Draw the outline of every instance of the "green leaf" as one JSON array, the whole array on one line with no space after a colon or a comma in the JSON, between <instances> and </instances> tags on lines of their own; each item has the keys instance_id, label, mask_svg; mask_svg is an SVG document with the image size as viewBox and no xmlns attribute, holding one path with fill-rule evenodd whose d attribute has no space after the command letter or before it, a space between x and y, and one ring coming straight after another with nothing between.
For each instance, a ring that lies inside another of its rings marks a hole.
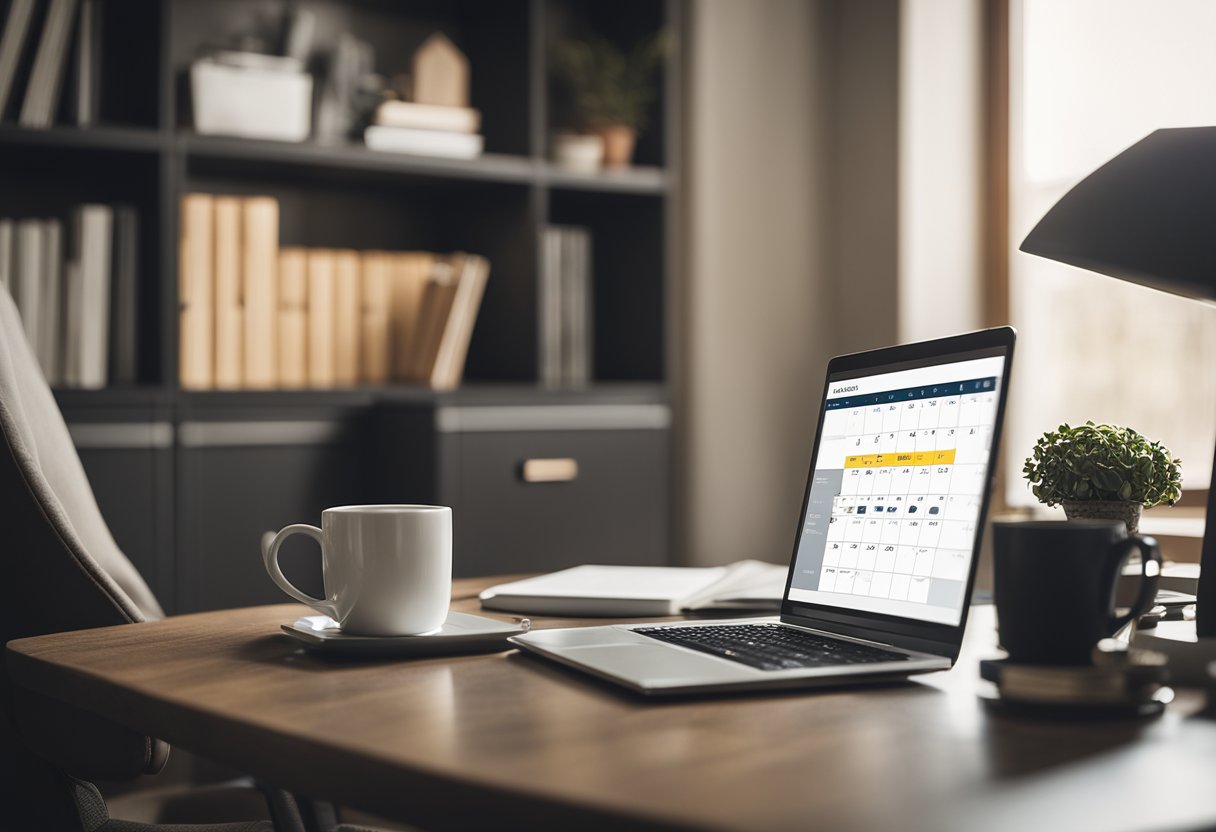
<instances>
[{"instance_id":1,"label":"green leaf","mask_svg":"<svg viewBox=\"0 0 1216 832\"><path fill-rule=\"evenodd\" d=\"M1176 502L1181 494L1181 464L1161 442L1149 440L1132 428L1088 422L1075 428L1066 423L1041 435L1024 462L1023 473L1036 497L1050 505L1062 498L1089 499L1122 499L1140 502L1147 506Z\"/></svg>"}]
</instances>

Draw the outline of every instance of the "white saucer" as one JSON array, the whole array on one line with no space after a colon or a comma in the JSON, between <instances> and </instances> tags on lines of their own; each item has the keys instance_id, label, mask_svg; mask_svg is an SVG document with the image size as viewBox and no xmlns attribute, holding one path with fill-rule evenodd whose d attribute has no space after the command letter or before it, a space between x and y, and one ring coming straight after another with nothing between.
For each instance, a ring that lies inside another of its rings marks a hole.
<instances>
[{"instance_id":1,"label":"white saucer","mask_svg":"<svg viewBox=\"0 0 1216 832\"><path fill-rule=\"evenodd\" d=\"M427 633L401 636L366 636L342 632L335 621L326 616L308 616L282 626L283 632L302 643L310 651L325 655L360 657L394 657L427 656L501 651L513 647L507 641L508 637L528 632L531 623L525 618L509 623L465 613L449 612L444 624L438 629Z\"/></svg>"}]
</instances>

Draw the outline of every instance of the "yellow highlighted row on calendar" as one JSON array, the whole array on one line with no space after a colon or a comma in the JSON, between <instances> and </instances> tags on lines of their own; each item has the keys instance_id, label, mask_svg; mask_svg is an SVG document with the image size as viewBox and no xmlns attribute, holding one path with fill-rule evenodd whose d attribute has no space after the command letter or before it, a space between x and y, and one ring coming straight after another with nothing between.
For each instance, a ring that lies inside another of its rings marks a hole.
<instances>
[{"instance_id":1,"label":"yellow highlighted row on calendar","mask_svg":"<svg viewBox=\"0 0 1216 832\"><path fill-rule=\"evenodd\" d=\"M950 449L933 451L915 452L889 453L846 456L844 468L863 468L905 466L947 465L954 463L956 450Z\"/></svg>"}]
</instances>

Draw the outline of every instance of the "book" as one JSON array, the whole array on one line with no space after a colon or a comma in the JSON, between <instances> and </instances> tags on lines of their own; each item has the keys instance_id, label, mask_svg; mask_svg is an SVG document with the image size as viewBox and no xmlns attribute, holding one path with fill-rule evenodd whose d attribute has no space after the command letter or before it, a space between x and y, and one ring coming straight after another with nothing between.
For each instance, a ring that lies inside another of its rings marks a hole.
<instances>
[{"instance_id":1,"label":"book","mask_svg":"<svg viewBox=\"0 0 1216 832\"><path fill-rule=\"evenodd\" d=\"M13 280L14 242L14 228L13 221L9 219L0 219L0 289L9 290Z\"/></svg>"},{"instance_id":2,"label":"book","mask_svg":"<svg viewBox=\"0 0 1216 832\"><path fill-rule=\"evenodd\" d=\"M488 609L529 614L588 616L638 617L675 615L685 611L732 609L737 610L777 611L784 594L788 567L751 560L743 560L724 567L676 567L585 565L491 587L479 594L482 607Z\"/></svg>"},{"instance_id":3,"label":"book","mask_svg":"<svg viewBox=\"0 0 1216 832\"><path fill-rule=\"evenodd\" d=\"M566 227L561 229L563 256L561 279L563 284L562 299L562 379L567 386L585 386L592 380L591 275L590 233L584 228Z\"/></svg>"},{"instance_id":4,"label":"book","mask_svg":"<svg viewBox=\"0 0 1216 832\"><path fill-rule=\"evenodd\" d=\"M48 385L57 386L62 383L61 360L62 331L61 322L63 305L61 297L63 240L62 223L58 220L53 219L43 222L43 246L41 285L42 292L41 313L42 319L39 326L39 340L34 349Z\"/></svg>"},{"instance_id":5,"label":"book","mask_svg":"<svg viewBox=\"0 0 1216 832\"><path fill-rule=\"evenodd\" d=\"M278 382L276 325L278 314L277 286L278 281L279 203L272 196L245 197L242 201L242 283L244 338L243 346L244 368L243 386L249 388L273 388Z\"/></svg>"},{"instance_id":6,"label":"book","mask_svg":"<svg viewBox=\"0 0 1216 832\"><path fill-rule=\"evenodd\" d=\"M61 384L68 387L79 387L81 375L81 324L83 313L82 267L76 255L70 256L64 266L64 291L62 366ZM77 237L76 222L74 218L73 223L73 239ZM79 246L75 241L73 247Z\"/></svg>"},{"instance_id":7,"label":"book","mask_svg":"<svg viewBox=\"0 0 1216 832\"><path fill-rule=\"evenodd\" d=\"M399 380L412 380L417 378L415 343L424 291L436 264L436 256L427 252L401 252L388 255L388 266L390 277L390 335L393 353L393 377Z\"/></svg>"},{"instance_id":8,"label":"book","mask_svg":"<svg viewBox=\"0 0 1216 832\"><path fill-rule=\"evenodd\" d=\"M374 124L387 127L454 132L459 133L476 134L480 127L480 112L474 108L423 104L414 102L390 100L382 102L377 108L374 115Z\"/></svg>"},{"instance_id":9,"label":"book","mask_svg":"<svg viewBox=\"0 0 1216 832\"><path fill-rule=\"evenodd\" d=\"M470 159L480 156L483 150L484 140L481 135L450 131L428 130L370 125L364 129L365 144L370 150L452 158Z\"/></svg>"},{"instance_id":10,"label":"book","mask_svg":"<svg viewBox=\"0 0 1216 832\"><path fill-rule=\"evenodd\" d=\"M444 391L455 389L461 381L468 349L477 315L479 310L489 272L489 265L487 259L477 256L465 256L453 302L453 308L441 337L435 363L430 376L430 387Z\"/></svg>"},{"instance_id":11,"label":"book","mask_svg":"<svg viewBox=\"0 0 1216 832\"><path fill-rule=\"evenodd\" d=\"M593 292L591 270L591 235L585 228L565 226L549 226L541 230L539 245L541 257L537 302L538 338L538 377L546 387L583 386L593 381Z\"/></svg>"},{"instance_id":12,"label":"book","mask_svg":"<svg viewBox=\"0 0 1216 832\"><path fill-rule=\"evenodd\" d=\"M302 388L308 385L308 320L307 293L308 283L306 250L298 247L280 247L279 252L279 311L278 330L279 380L280 386L290 388Z\"/></svg>"},{"instance_id":13,"label":"book","mask_svg":"<svg viewBox=\"0 0 1216 832\"><path fill-rule=\"evenodd\" d=\"M455 264L443 261L437 262L426 284L419 310L418 320L409 354L410 359L406 375L407 380L429 384L438 354L440 345L456 296L461 258L457 257Z\"/></svg>"},{"instance_id":14,"label":"book","mask_svg":"<svg viewBox=\"0 0 1216 832\"><path fill-rule=\"evenodd\" d=\"M22 127L45 128L52 125L62 83L72 25L76 11L77 0L51 0L22 105L19 122Z\"/></svg>"},{"instance_id":15,"label":"book","mask_svg":"<svg viewBox=\"0 0 1216 832\"><path fill-rule=\"evenodd\" d=\"M43 259L45 255L44 228L41 221L34 219L19 220L16 227L16 268L12 293L29 343L34 349L40 340L39 332L42 322L42 285Z\"/></svg>"},{"instance_id":16,"label":"book","mask_svg":"<svg viewBox=\"0 0 1216 832\"><path fill-rule=\"evenodd\" d=\"M244 360L242 346L244 338L242 275L242 206L240 197L216 196L214 202L214 384L215 388L236 389L241 387L244 374Z\"/></svg>"},{"instance_id":17,"label":"book","mask_svg":"<svg viewBox=\"0 0 1216 832\"><path fill-rule=\"evenodd\" d=\"M213 385L214 350L213 345L213 216L213 199L209 194L193 193L182 196L179 259L179 281L180 335L179 375L181 386L187 389L207 389Z\"/></svg>"},{"instance_id":18,"label":"book","mask_svg":"<svg viewBox=\"0 0 1216 832\"><path fill-rule=\"evenodd\" d=\"M337 386L355 386L359 380L360 310L361 281L359 271L361 262L357 251L350 250L334 251L334 291L334 378Z\"/></svg>"},{"instance_id":19,"label":"book","mask_svg":"<svg viewBox=\"0 0 1216 832\"><path fill-rule=\"evenodd\" d=\"M308 294L308 385L315 388L329 388L335 385L335 266L334 252L323 249L308 249L307 254Z\"/></svg>"},{"instance_id":20,"label":"book","mask_svg":"<svg viewBox=\"0 0 1216 832\"><path fill-rule=\"evenodd\" d=\"M8 8L6 21L3 34L0 38L0 121L5 117L15 84L22 57L29 39L28 35L34 15L35 5L34 0L12 0Z\"/></svg>"},{"instance_id":21,"label":"book","mask_svg":"<svg viewBox=\"0 0 1216 832\"><path fill-rule=\"evenodd\" d=\"M79 378L78 386L89 389L100 389L107 385L107 350L109 341L111 248L113 236L113 209L106 205L88 204L77 208L77 227L79 236L81 301Z\"/></svg>"},{"instance_id":22,"label":"book","mask_svg":"<svg viewBox=\"0 0 1216 832\"><path fill-rule=\"evenodd\" d=\"M111 271L111 320L109 354L109 375L111 384L135 384L138 378L139 335L138 330L138 213L131 205L115 205L114 213L113 261Z\"/></svg>"},{"instance_id":23,"label":"book","mask_svg":"<svg viewBox=\"0 0 1216 832\"><path fill-rule=\"evenodd\" d=\"M383 384L389 380L391 369L390 315L391 280L389 254L382 252L368 251L361 255L361 279L362 285L360 331L360 381L369 384Z\"/></svg>"},{"instance_id":24,"label":"book","mask_svg":"<svg viewBox=\"0 0 1216 832\"><path fill-rule=\"evenodd\" d=\"M101 26L99 0L81 0L80 16L75 47L75 71L71 105L71 114L77 126L84 127L94 126L98 119L100 96L100 84Z\"/></svg>"}]
</instances>

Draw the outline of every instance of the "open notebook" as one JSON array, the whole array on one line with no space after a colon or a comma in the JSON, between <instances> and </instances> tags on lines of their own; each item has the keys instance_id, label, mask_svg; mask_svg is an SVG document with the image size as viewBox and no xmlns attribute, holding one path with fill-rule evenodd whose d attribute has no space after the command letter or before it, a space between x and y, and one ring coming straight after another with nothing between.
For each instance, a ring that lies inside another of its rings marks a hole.
<instances>
[{"instance_id":1,"label":"open notebook","mask_svg":"<svg viewBox=\"0 0 1216 832\"><path fill-rule=\"evenodd\" d=\"M745 559L724 567L665 567L584 565L536 577L490 587L479 595L482 606L487 609L532 614L582 616L661 616L700 610L752 610L770 612L780 609L789 567Z\"/></svg>"}]
</instances>

